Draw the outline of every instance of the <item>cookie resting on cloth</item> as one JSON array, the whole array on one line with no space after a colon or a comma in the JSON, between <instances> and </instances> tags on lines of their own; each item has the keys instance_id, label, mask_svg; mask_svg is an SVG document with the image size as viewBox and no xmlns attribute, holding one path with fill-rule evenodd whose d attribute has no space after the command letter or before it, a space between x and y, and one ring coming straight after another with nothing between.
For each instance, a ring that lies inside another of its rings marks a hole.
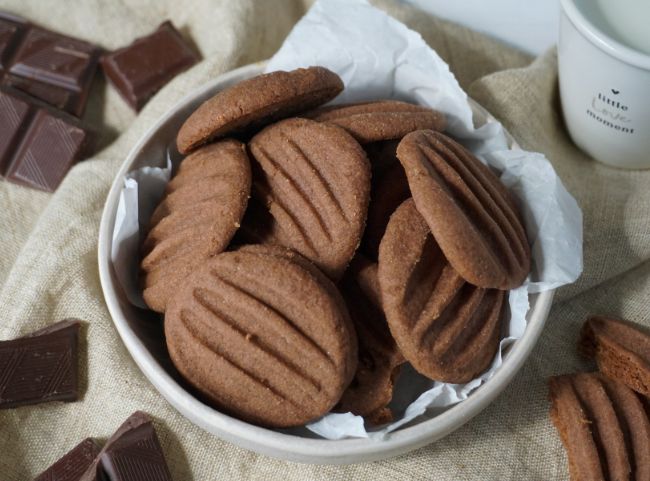
<instances>
[{"instance_id":1,"label":"cookie resting on cloth","mask_svg":"<svg viewBox=\"0 0 650 481\"><path fill-rule=\"evenodd\" d=\"M650 336L632 323L628 321L598 316L593 316L586 321L583 326L578 346L580 352L587 357L595 359L600 371L609 377L625 384L632 389L646 396L650 396Z\"/></svg>"},{"instance_id":2,"label":"cookie resting on cloth","mask_svg":"<svg viewBox=\"0 0 650 481\"><path fill-rule=\"evenodd\" d=\"M599 373L580 373L553 377L549 381L550 400L552 404L550 414L553 423L557 429L568 456L571 481L624 480L637 481L650 479L650 423L647 412L639 396L623 384L607 378Z\"/></svg>"}]
</instances>

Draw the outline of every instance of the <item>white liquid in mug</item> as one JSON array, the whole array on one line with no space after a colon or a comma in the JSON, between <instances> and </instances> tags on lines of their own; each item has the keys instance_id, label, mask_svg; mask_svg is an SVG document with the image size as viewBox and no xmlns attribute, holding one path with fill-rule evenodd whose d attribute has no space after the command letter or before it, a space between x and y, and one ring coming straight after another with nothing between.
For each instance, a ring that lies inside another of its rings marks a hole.
<instances>
[{"instance_id":1,"label":"white liquid in mug","mask_svg":"<svg viewBox=\"0 0 650 481\"><path fill-rule=\"evenodd\" d=\"M644 53L650 55L650 0L590 0L595 2L598 11L594 13L594 22L609 36L627 46ZM582 2L585 8L591 2Z\"/></svg>"}]
</instances>

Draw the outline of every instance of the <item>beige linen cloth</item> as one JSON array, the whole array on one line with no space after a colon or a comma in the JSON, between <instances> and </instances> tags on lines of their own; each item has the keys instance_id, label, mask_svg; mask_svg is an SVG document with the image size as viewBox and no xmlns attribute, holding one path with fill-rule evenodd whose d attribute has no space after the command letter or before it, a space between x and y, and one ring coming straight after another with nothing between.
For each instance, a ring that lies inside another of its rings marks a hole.
<instances>
[{"instance_id":1,"label":"beige linen cloth","mask_svg":"<svg viewBox=\"0 0 650 481\"><path fill-rule=\"evenodd\" d=\"M301 0L119 0L53 1L0 0L0 8L23 15L45 26L96 42L109 49L123 46L169 18L195 43L205 60L170 83L136 116L98 75L87 114L91 126L101 131L100 146L105 148L73 169L53 196L0 181L0 340L15 337L65 317L77 317L88 321L82 357L84 399L72 404L58 403L0 411L0 481L22 481L31 479L88 435L105 440L134 410L145 410L155 418L160 438L175 481L232 480L537 480L568 479L566 457L549 419L546 380L550 375L594 368L576 355L574 346L581 322L590 313L614 314L648 324L647 301L650 297L650 241L650 172L626 172L603 167L578 150L568 138L560 116L555 51L534 59L481 35L385 0L377 4L418 32L448 62L467 92L500 119L524 148L545 153L585 213L585 271L580 281L559 291L542 337L527 363L503 394L475 419L441 441L395 459L350 466L310 466L279 461L235 447L199 429L176 412L141 374L120 340L104 304L97 271L97 232L104 201L115 173L133 144L159 117L189 91L231 68L272 56L306 7Z\"/></svg>"}]
</instances>

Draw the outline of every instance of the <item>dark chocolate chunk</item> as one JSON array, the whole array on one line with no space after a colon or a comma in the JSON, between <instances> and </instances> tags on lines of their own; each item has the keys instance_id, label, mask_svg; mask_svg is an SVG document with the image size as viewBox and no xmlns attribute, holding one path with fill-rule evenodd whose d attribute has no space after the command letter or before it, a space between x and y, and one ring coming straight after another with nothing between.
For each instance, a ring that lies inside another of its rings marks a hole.
<instances>
[{"instance_id":1,"label":"dark chocolate chunk","mask_svg":"<svg viewBox=\"0 0 650 481\"><path fill-rule=\"evenodd\" d=\"M14 153L21 140L22 136L33 112L31 106L25 101L13 96L0 92L0 176L4 176Z\"/></svg>"},{"instance_id":2,"label":"dark chocolate chunk","mask_svg":"<svg viewBox=\"0 0 650 481\"><path fill-rule=\"evenodd\" d=\"M82 475L99 455L100 451L99 447L92 438L86 438L42 473L36 477L34 481L78 481Z\"/></svg>"},{"instance_id":3,"label":"dark chocolate chunk","mask_svg":"<svg viewBox=\"0 0 650 481\"><path fill-rule=\"evenodd\" d=\"M0 158L0 175L6 175L7 179L19 184L50 192L56 189L72 165L84 155L90 142L90 134L79 125L77 120L72 117L35 104L27 100L27 96L18 96L5 91L0 93Z\"/></svg>"},{"instance_id":4,"label":"dark chocolate chunk","mask_svg":"<svg viewBox=\"0 0 650 481\"><path fill-rule=\"evenodd\" d=\"M198 62L199 57L185 41L171 23L167 20L156 31L149 35L135 40L131 45L102 56L101 63L104 73L126 101L134 110L139 111L148 99L152 96L174 77Z\"/></svg>"},{"instance_id":5,"label":"dark chocolate chunk","mask_svg":"<svg viewBox=\"0 0 650 481\"><path fill-rule=\"evenodd\" d=\"M97 66L100 50L92 44L32 26L25 35L13 58L8 74L4 81L8 85L21 90L57 108L78 116L83 114L90 88Z\"/></svg>"},{"instance_id":6,"label":"dark chocolate chunk","mask_svg":"<svg viewBox=\"0 0 650 481\"><path fill-rule=\"evenodd\" d=\"M87 134L83 129L67 122L63 119L54 116L44 110L38 110L33 117L31 124L22 140L22 144L16 153L7 173L7 178L14 182L45 191L53 192L58 186L70 168L80 156L86 144Z\"/></svg>"},{"instance_id":7,"label":"dark chocolate chunk","mask_svg":"<svg viewBox=\"0 0 650 481\"><path fill-rule=\"evenodd\" d=\"M74 401L78 399L77 367L78 363L78 334L81 321L71 319L62 321L30 335L9 341L0 341L0 409L52 401Z\"/></svg>"},{"instance_id":8,"label":"dark chocolate chunk","mask_svg":"<svg viewBox=\"0 0 650 481\"><path fill-rule=\"evenodd\" d=\"M11 59L23 36L26 29L25 22L20 18L12 16L4 15L0 13L0 75L6 70Z\"/></svg>"},{"instance_id":9,"label":"dark chocolate chunk","mask_svg":"<svg viewBox=\"0 0 650 481\"><path fill-rule=\"evenodd\" d=\"M109 439L97 458L78 481L94 481L103 479L102 474L106 474L111 481L167 481L172 479L153 425L149 416L145 412L137 411L127 419Z\"/></svg>"},{"instance_id":10,"label":"dark chocolate chunk","mask_svg":"<svg viewBox=\"0 0 650 481\"><path fill-rule=\"evenodd\" d=\"M152 422L148 421L126 432L109 447L101 456L102 465L106 473L112 481L171 481L171 476Z\"/></svg>"},{"instance_id":11,"label":"dark chocolate chunk","mask_svg":"<svg viewBox=\"0 0 650 481\"><path fill-rule=\"evenodd\" d=\"M92 81L97 68L100 52L100 48L87 42L56 33L30 24L18 17L0 13L0 74L4 76L2 85L18 89L59 109L78 116L83 114Z\"/></svg>"}]
</instances>

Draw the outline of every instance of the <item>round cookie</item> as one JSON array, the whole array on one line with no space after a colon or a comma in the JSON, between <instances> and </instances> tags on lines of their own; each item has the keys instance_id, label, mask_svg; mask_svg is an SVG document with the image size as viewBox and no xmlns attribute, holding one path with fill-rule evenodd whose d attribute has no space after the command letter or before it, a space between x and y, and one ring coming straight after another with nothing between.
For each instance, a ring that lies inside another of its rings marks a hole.
<instances>
[{"instance_id":1,"label":"round cookie","mask_svg":"<svg viewBox=\"0 0 650 481\"><path fill-rule=\"evenodd\" d=\"M340 126L350 133L354 138L362 144L393 139L399 139L410 132L423 129L444 130L446 126L446 120L443 114L429 108L405 102L392 100L383 100L370 102L338 105L318 109L304 115L307 117L320 122L327 122Z\"/></svg>"},{"instance_id":2,"label":"round cookie","mask_svg":"<svg viewBox=\"0 0 650 481\"><path fill-rule=\"evenodd\" d=\"M358 335L359 345L359 363L355 375L335 409L342 412L350 412L364 417L370 423L376 425L392 421L393 417L391 410L387 406L392 399L394 384L404 360L388 328L381 304L381 300L376 264L357 253L344 277L339 285Z\"/></svg>"},{"instance_id":3,"label":"round cookie","mask_svg":"<svg viewBox=\"0 0 650 481\"><path fill-rule=\"evenodd\" d=\"M341 309L350 312L340 290L334 285L330 279L309 260L297 252L292 249L279 245L249 244L251 245L241 245L235 249L239 252L251 253L259 255L269 255L285 259L294 262L307 271L329 292L331 296L337 300ZM358 355L358 338L355 326L350 316L344 317L348 323L347 328L351 336L350 343L354 351L354 363L349 364L350 370L346 375L345 385L349 385L356 371Z\"/></svg>"},{"instance_id":4,"label":"round cookie","mask_svg":"<svg viewBox=\"0 0 650 481\"><path fill-rule=\"evenodd\" d=\"M310 67L297 69L289 72L281 71L260 75L238 83L220 92L197 108L183 124L177 136L177 147L180 153L187 153L199 146L219 137L262 125L318 106L336 97L343 89L343 83L336 74L323 67Z\"/></svg>"},{"instance_id":5,"label":"round cookie","mask_svg":"<svg viewBox=\"0 0 650 481\"><path fill-rule=\"evenodd\" d=\"M530 250L520 214L510 194L494 173L463 146L446 136L435 131L417 131L405 136L398 146L397 155L405 170L412 195L418 210L428 224L437 242L452 266L465 280L479 287L503 289L512 289L521 285L530 271Z\"/></svg>"},{"instance_id":6,"label":"round cookie","mask_svg":"<svg viewBox=\"0 0 650 481\"><path fill-rule=\"evenodd\" d=\"M234 140L225 140L203 147L190 155L181 162L177 173L168 184L165 196L155 210L150 221L150 228L143 245L143 259L141 264L144 287L143 297L149 307L158 312L164 312L167 301L186 277L209 257L223 251L239 227L246 208L251 187L251 174L250 163L243 144Z\"/></svg>"},{"instance_id":7,"label":"round cookie","mask_svg":"<svg viewBox=\"0 0 650 481\"><path fill-rule=\"evenodd\" d=\"M338 127L305 119L294 118L281 121L266 128L251 140L249 149L255 159L254 166L253 201L244 221L247 237L258 242L283 245L292 248L310 260L333 280L339 279L357 249L364 229L370 193L370 167L364 151L350 135Z\"/></svg>"},{"instance_id":8,"label":"round cookie","mask_svg":"<svg viewBox=\"0 0 650 481\"><path fill-rule=\"evenodd\" d=\"M209 259L186 280L169 303L165 316L165 334L171 359L184 378L217 407L246 421L269 427L287 427L303 425L327 413L338 401L356 368L357 352L354 333L350 331L351 320L342 299L323 276L316 276L289 255L258 247L219 254Z\"/></svg>"},{"instance_id":9,"label":"round cookie","mask_svg":"<svg viewBox=\"0 0 650 481\"><path fill-rule=\"evenodd\" d=\"M488 368L498 348L501 321L507 306L505 290L479 288L464 281L447 261L430 232L427 224L416 209L413 200L409 199L402 204L392 216L380 245L378 271L383 306L390 330L402 353L418 372L434 380L455 383L466 383Z\"/></svg>"}]
</instances>

